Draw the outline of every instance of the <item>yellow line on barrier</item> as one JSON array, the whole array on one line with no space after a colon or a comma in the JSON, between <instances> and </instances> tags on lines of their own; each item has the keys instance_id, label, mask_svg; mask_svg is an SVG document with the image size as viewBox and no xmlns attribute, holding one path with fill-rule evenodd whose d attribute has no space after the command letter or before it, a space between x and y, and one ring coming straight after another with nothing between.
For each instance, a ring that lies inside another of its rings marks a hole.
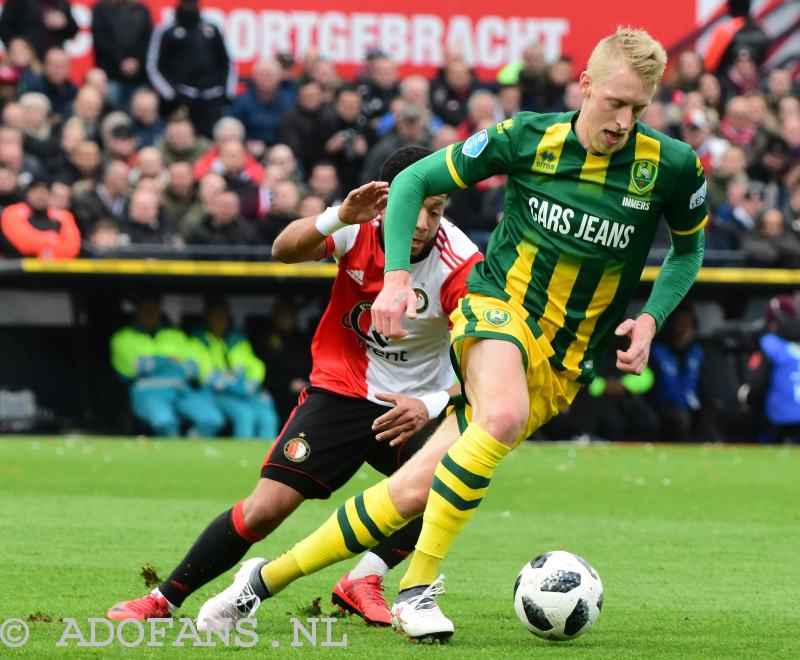
<instances>
[{"instance_id":1,"label":"yellow line on barrier","mask_svg":"<svg viewBox=\"0 0 800 660\"><path fill-rule=\"evenodd\" d=\"M796 285L800 288L800 270L792 269L727 268L717 267L701 268L696 282L705 283L736 284L765 285L769 284L782 285ZM659 271L659 267L649 266L644 269L642 280L648 282L654 281Z\"/></svg>"},{"instance_id":2,"label":"yellow line on barrier","mask_svg":"<svg viewBox=\"0 0 800 660\"><path fill-rule=\"evenodd\" d=\"M277 262L188 261L169 260L81 259L65 261L50 261L26 258L21 260L22 272L30 273L109 275L176 276L187 277L277 277L300 278L333 278L337 271L337 265L329 263L313 263L285 264Z\"/></svg>"},{"instance_id":3,"label":"yellow line on barrier","mask_svg":"<svg viewBox=\"0 0 800 660\"><path fill-rule=\"evenodd\" d=\"M21 260L21 271L30 273L109 275L130 275L153 276L257 278L316 278L329 279L335 277L338 267L332 263L313 263L285 264L277 262L188 261L184 260L100 259L82 259L53 261L25 258ZM697 281L703 283L770 285L800 285L800 270L787 269L719 268L708 267L700 271ZM660 269L655 266L648 266L643 270L642 281L653 283Z\"/></svg>"}]
</instances>

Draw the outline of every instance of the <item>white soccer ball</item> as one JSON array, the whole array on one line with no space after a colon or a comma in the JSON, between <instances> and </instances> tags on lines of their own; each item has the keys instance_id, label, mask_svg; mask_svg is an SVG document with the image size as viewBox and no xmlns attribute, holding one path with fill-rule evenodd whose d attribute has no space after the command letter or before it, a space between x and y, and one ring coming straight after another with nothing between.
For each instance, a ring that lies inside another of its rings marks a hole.
<instances>
[{"instance_id":1,"label":"white soccer ball","mask_svg":"<svg viewBox=\"0 0 800 660\"><path fill-rule=\"evenodd\" d=\"M553 551L542 554L524 565L516 580L514 588L514 608L521 622L529 631L542 638L553 640L565 640L575 638L590 629L599 616L603 602L603 588L599 575L585 559L565 551Z\"/></svg>"}]
</instances>

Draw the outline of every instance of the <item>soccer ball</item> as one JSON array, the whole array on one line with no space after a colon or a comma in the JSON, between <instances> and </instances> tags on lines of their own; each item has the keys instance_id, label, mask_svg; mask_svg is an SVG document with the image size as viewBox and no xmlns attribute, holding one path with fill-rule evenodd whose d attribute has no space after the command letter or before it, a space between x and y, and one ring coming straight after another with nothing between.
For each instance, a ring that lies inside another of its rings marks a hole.
<instances>
[{"instance_id":1,"label":"soccer ball","mask_svg":"<svg viewBox=\"0 0 800 660\"><path fill-rule=\"evenodd\" d=\"M552 551L541 555L524 565L517 578L514 587L514 606L521 623L536 636L552 640L567 640L578 636L590 629L600 614L603 602L603 587L598 574L585 559L565 551Z\"/></svg>"}]
</instances>

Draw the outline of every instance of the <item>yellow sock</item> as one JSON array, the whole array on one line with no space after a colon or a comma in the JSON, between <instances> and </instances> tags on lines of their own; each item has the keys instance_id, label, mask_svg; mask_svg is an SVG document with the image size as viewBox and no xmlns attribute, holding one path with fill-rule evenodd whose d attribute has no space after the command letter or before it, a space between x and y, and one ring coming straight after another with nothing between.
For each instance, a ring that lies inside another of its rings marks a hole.
<instances>
[{"instance_id":1,"label":"yellow sock","mask_svg":"<svg viewBox=\"0 0 800 660\"><path fill-rule=\"evenodd\" d=\"M345 502L321 527L297 544L288 552L265 565L260 572L270 594L274 595L301 576L310 574L339 561L354 556L375 545L409 521L399 514L391 500L388 490L388 478Z\"/></svg>"},{"instance_id":2,"label":"yellow sock","mask_svg":"<svg viewBox=\"0 0 800 660\"><path fill-rule=\"evenodd\" d=\"M431 584L438 576L440 562L444 558L453 542L480 503L487 490L495 468L510 449L473 422L467 428L462 436L450 449L436 468L423 519L423 527L408 569L400 583L400 589L406 589L414 586Z\"/></svg>"},{"instance_id":3,"label":"yellow sock","mask_svg":"<svg viewBox=\"0 0 800 660\"><path fill-rule=\"evenodd\" d=\"M274 560L270 561L261 568L261 577L264 584L271 595L275 595L289 584L303 575L303 573L298 564L294 556L294 549L292 549L282 555Z\"/></svg>"}]
</instances>

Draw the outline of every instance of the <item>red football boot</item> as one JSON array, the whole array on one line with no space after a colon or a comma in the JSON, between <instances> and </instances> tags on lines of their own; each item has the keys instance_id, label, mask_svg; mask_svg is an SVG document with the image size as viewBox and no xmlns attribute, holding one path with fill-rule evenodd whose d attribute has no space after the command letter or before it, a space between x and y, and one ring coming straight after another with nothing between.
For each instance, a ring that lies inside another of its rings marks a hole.
<instances>
[{"instance_id":1,"label":"red football boot","mask_svg":"<svg viewBox=\"0 0 800 660\"><path fill-rule=\"evenodd\" d=\"M137 599L118 603L110 608L107 613L107 618L113 620L133 619L142 621L153 618L170 618L172 615L167 599L159 594L155 594L151 593Z\"/></svg>"},{"instance_id":2,"label":"red football boot","mask_svg":"<svg viewBox=\"0 0 800 660\"><path fill-rule=\"evenodd\" d=\"M379 626L391 626L391 614L382 593L383 589L381 577L377 575L370 575L364 578L354 579L349 579L349 573L346 573L334 587L331 598L332 604L337 606L342 610L362 617L366 623Z\"/></svg>"}]
</instances>

